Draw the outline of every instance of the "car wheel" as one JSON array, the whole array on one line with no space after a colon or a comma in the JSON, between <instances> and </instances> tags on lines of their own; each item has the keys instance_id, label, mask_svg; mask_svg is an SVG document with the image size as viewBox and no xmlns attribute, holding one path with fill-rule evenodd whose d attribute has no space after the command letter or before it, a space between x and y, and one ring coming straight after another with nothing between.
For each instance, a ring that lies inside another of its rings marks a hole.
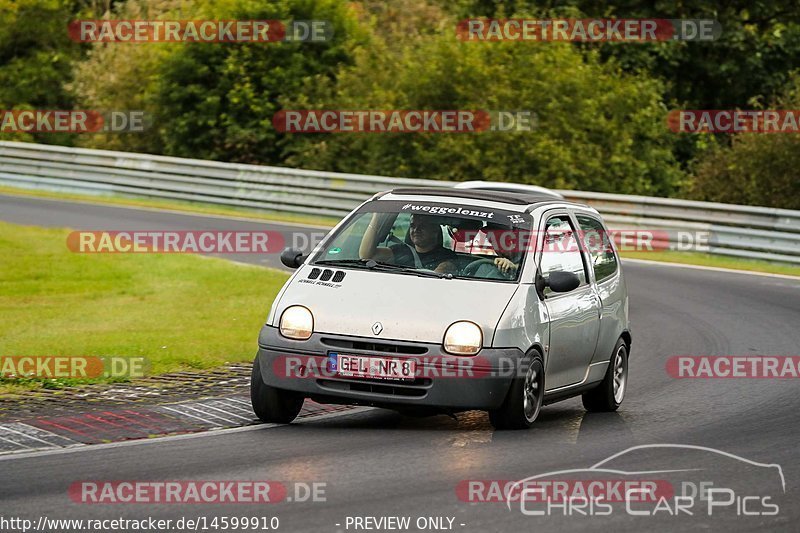
<instances>
[{"instance_id":1,"label":"car wheel","mask_svg":"<svg viewBox=\"0 0 800 533\"><path fill-rule=\"evenodd\" d=\"M257 355L253 364L251 376L251 403L255 414L262 421L270 423L290 423L296 418L300 411L304 401L303 397L293 392L275 388L264 383L260 368L259 358Z\"/></svg>"},{"instance_id":2,"label":"car wheel","mask_svg":"<svg viewBox=\"0 0 800 533\"><path fill-rule=\"evenodd\" d=\"M628 348L623 339L619 339L616 344L604 379L598 386L582 396L583 405L589 412L603 412L616 411L624 399L627 385L628 369Z\"/></svg>"},{"instance_id":3,"label":"car wheel","mask_svg":"<svg viewBox=\"0 0 800 533\"><path fill-rule=\"evenodd\" d=\"M488 413L492 425L497 429L528 429L537 418L542 406L544 391L544 372L541 357L537 354L528 365L524 376L515 378L512 383L508 394L501 407Z\"/></svg>"}]
</instances>

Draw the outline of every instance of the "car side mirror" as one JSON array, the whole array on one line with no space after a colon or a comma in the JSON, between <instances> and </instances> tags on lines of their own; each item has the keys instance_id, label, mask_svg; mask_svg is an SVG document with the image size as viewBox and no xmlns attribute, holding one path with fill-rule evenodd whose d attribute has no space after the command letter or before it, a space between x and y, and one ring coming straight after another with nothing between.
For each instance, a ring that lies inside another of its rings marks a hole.
<instances>
[{"instance_id":1,"label":"car side mirror","mask_svg":"<svg viewBox=\"0 0 800 533\"><path fill-rule=\"evenodd\" d=\"M306 258L301 251L291 248L286 248L281 252L280 259L282 264L289 268L297 268L303 264Z\"/></svg>"},{"instance_id":2,"label":"car side mirror","mask_svg":"<svg viewBox=\"0 0 800 533\"><path fill-rule=\"evenodd\" d=\"M571 272L559 271L554 271L549 274L548 278L543 280L545 286L550 288L553 292L560 293L564 293L569 292L577 288L580 284L580 278L575 274Z\"/></svg>"}]
</instances>

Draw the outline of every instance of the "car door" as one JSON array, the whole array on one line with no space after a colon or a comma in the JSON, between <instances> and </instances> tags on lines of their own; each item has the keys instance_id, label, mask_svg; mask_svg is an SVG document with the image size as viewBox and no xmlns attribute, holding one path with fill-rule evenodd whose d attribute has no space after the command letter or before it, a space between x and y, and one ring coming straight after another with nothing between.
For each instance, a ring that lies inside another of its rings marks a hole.
<instances>
[{"instance_id":1,"label":"car door","mask_svg":"<svg viewBox=\"0 0 800 533\"><path fill-rule=\"evenodd\" d=\"M565 271L575 273L580 280L580 286L567 293L555 293L546 287L543 292L549 321L550 339L546 372L546 385L548 391L579 383L584 380L597 343L599 331L599 301L590 279L572 220L566 211L547 213L540 228L539 251L539 273L545 280L554 271Z\"/></svg>"},{"instance_id":2,"label":"car door","mask_svg":"<svg viewBox=\"0 0 800 533\"><path fill-rule=\"evenodd\" d=\"M621 333L627 326L627 296L618 258L609 233L599 218L589 213L576 212L575 216L581 235L590 268L594 275L594 282L601 307L600 314L600 330L594 359L595 363L608 360Z\"/></svg>"}]
</instances>

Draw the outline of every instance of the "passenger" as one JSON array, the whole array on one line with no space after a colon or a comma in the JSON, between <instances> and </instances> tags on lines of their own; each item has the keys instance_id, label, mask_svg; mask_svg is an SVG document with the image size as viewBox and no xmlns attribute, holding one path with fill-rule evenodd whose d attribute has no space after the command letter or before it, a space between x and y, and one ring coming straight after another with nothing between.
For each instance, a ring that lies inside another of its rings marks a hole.
<instances>
[{"instance_id":1,"label":"passenger","mask_svg":"<svg viewBox=\"0 0 800 533\"><path fill-rule=\"evenodd\" d=\"M442 228L435 216L415 214L411 216L407 239L410 244L399 243L386 247L378 247L375 236L378 213L373 216L372 221L363 238L359 252L362 258L412 267L431 270L442 273L457 274L457 254L443 246Z\"/></svg>"}]
</instances>

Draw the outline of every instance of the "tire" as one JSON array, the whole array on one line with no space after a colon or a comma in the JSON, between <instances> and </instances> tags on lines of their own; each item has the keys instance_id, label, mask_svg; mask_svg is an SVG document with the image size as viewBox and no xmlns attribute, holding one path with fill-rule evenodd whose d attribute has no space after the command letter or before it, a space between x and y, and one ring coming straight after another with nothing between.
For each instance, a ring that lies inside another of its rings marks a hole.
<instances>
[{"instance_id":1,"label":"tire","mask_svg":"<svg viewBox=\"0 0 800 533\"><path fill-rule=\"evenodd\" d=\"M544 394L544 371L541 357L537 353L527 365L525 375L514 379L507 395L502 405L497 409L489 411L489 417L492 424L497 430L516 429L526 429L530 428L538 416L542 406Z\"/></svg>"},{"instance_id":2,"label":"tire","mask_svg":"<svg viewBox=\"0 0 800 533\"><path fill-rule=\"evenodd\" d=\"M582 402L586 410L593 412L612 412L617 410L623 401L627 386L628 376L628 347L621 337L615 345L604 379L597 387L582 395Z\"/></svg>"},{"instance_id":3,"label":"tire","mask_svg":"<svg viewBox=\"0 0 800 533\"><path fill-rule=\"evenodd\" d=\"M299 413L303 405L304 397L293 392L275 388L264 383L260 368L259 358L257 355L253 364L251 376L251 402L254 412L259 419L268 423L282 423L287 424L293 421Z\"/></svg>"}]
</instances>

